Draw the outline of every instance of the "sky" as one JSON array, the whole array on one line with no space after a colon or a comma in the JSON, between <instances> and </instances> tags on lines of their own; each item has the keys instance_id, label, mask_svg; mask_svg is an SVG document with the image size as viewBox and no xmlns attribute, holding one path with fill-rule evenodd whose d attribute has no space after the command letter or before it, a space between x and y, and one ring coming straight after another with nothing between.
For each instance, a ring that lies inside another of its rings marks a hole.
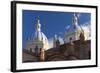
<instances>
[{"instance_id":1,"label":"sky","mask_svg":"<svg viewBox=\"0 0 100 73\"><path fill-rule=\"evenodd\" d=\"M64 32L66 31L66 27L70 25L72 25L72 20L73 14L76 12L62 12L46 11L41 11L27 10L23 10L22 13L22 41L23 47L24 49L27 42L27 39L32 39L34 37L35 31L35 26L37 22L38 17L39 17L41 25L41 31L45 34L48 39L49 40L53 38L55 34L59 35L62 39L64 36ZM78 25L84 25L85 23L89 23L91 19L91 14L89 13L77 13L75 14L79 14L79 22L80 24Z\"/></svg>"}]
</instances>

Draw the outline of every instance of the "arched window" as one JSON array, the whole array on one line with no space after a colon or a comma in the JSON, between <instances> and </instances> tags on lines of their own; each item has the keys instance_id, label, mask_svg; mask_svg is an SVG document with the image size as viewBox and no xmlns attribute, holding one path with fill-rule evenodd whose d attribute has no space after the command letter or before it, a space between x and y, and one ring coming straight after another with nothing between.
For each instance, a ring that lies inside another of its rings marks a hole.
<instances>
[{"instance_id":1,"label":"arched window","mask_svg":"<svg viewBox=\"0 0 100 73\"><path fill-rule=\"evenodd\" d=\"M35 52L38 53L38 46L35 47Z\"/></svg>"},{"instance_id":2,"label":"arched window","mask_svg":"<svg viewBox=\"0 0 100 73\"><path fill-rule=\"evenodd\" d=\"M68 38L71 40L72 40L72 37Z\"/></svg>"},{"instance_id":3,"label":"arched window","mask_svg":"<svg viewBox=\"0 0 100 73\"><path fill-rule=\"evenodd\" d=\"M69 40L70 44L72 41L72 37L70 37Z\"/></svg>"},{"instance_id":4,"label":"arched window","mask_svg":"<svg viewBox=\"0 0 100 73\"><path fill-rule=\"evenodd\" d=\"M72 41L72 37L70 37L69 40Z\"/></svg>"},{"instance_id":5,"label":"arched window","mask_svg":"<svg viewBox=\"0 0 100 73\"><path fill-rule=\"evenodd\" d=\"M32 52L32 48L30 48L30 52Z\"/></svg>"}]
</instances>

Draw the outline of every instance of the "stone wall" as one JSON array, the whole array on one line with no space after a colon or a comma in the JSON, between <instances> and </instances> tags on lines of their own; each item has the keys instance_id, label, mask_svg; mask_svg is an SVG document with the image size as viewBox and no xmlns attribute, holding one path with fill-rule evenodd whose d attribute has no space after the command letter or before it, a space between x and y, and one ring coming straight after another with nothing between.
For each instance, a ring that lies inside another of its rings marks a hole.
<instances>
[{"instance_id":1,"label":"stone wall","mask_svg":"<svg viewBox=\"0 0 100 73\"><path fill-rule=\"evenodd\" d=\"M65 61L70 60L82 60L91 59L91 41L90 40L84 41L77 40L77 41L72 42L74 43L69 43L61 45L57 47L53 48L50 49L45 51L45 60L43 61L63 61L67 60ZM40 58L40 54L37 55L26 51L22 51L25 53L28 53L26 54L26 55L24 54L23 57L23 63L25 61L26 63L25 58L26 60L30 60L28 59L29 57L27 59L24 57L28 54L29 54L35 58L33 60L31 59L32 62L37 62L35 61L40 62L41 61Z\"/></svg>"}]
</instances>

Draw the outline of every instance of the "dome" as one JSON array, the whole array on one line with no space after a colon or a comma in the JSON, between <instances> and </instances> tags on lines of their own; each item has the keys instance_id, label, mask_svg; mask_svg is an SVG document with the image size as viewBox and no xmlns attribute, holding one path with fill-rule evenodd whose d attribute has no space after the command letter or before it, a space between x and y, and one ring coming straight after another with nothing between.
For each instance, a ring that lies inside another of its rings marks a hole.
<instances>
[{"instance_id":1,"label":"dome","mask_svg":"<svg viewBox=\"0 0 100 73\"><path fill-rule=\"evenodd\" d=\"M48 45L48 40L44 33L42 32L35 32L35 34L33 40L35 41L42 42L44 46L43 47L44 49L48 49L49 48Z\"/></svg>"},{"instance_id":2,"label":"dome","mask_svg":"<svg viewBox=\"0 0 100 73\"><path fill-rule=\"evenodd\" d=\"M36 25L36 31L34 37L33 36L33 41L37 42L41 42L42 45L43 43L43 48L46 49L50 48L48 46L48 40L45 34L41 31L41 26L39 18Z\"/></svg>"},{"instance_id":3,"label":"dome","mask_svg":"<svg viewBox=\"0 0 100 73\"><path fill-rule=\"evenodd\" d=\"M78 24L78 18L74 12L73 16L72 21L73 24L68 26L66 29L67 32L71 32L80 31L81 29L79 25Z\"/></svg>"},{"instance_id":4,"label":"dome","mask_svg":"<svg viewBox=\"0 0 100 73\"><path fill-rule=\"evenodd\" d=\"M43 41L47 40L47 38L43 32L35 32L34 39L34 40Z\"/></svg>"},{"instance_id":5,"label":"dome","mask_svg":"<svg viewBox=\"0 0 100 73\"><path fill-rule=\"evenodd\" d=\"M66 29L66 32L73 32L81 30L80 26L72 24L73 25L69 25Z\"/></svg>"}]
</instances>

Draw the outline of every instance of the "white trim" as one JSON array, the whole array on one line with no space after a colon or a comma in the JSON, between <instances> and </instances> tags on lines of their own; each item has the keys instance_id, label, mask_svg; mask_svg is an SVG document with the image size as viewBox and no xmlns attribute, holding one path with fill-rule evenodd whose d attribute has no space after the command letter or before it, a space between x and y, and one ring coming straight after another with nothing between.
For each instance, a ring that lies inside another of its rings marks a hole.
<instances>
[{"instance_id":1,"label":"white trim","mask_svg":"<svg viewBox=\"0 0 100 73\"><path fill-rule=\"evenodd\" d=\"M95 65L96 62L95 61L96 56L95 58L96 51L95 48L96 50L95 46L96 48L95 41L95 36L96 38L95 34L96 35L95 31L96 25L95 25L96 23L95 18L96 20L95 15L96 15L95 13L95 9L89 8L72 7L66 7L68 6L64 7L63 6L61 7L57 6L53 6L37 5L33 5L21 4L17 4L17 39L16 44L17 42L17 49L16 47L17 51L16 50L17 56L16 55L17 60L17 70L24 69L33 69L44 68L59 67L63 67L78 66L93 65ZM47 62L43 63L45 62L38 63L40 62L36 63L38 62L32 63L22 63L22 11L23 9L28 10L35 10L50 11L55 11L70 12L82 12L91 13L91 29L92 27L91 32L92 32L91 37L92 35L91 39L92 37L91 44L91 60L82 60L72 61L68 61L52 62Z\"/></svg>"}]
</instances>

